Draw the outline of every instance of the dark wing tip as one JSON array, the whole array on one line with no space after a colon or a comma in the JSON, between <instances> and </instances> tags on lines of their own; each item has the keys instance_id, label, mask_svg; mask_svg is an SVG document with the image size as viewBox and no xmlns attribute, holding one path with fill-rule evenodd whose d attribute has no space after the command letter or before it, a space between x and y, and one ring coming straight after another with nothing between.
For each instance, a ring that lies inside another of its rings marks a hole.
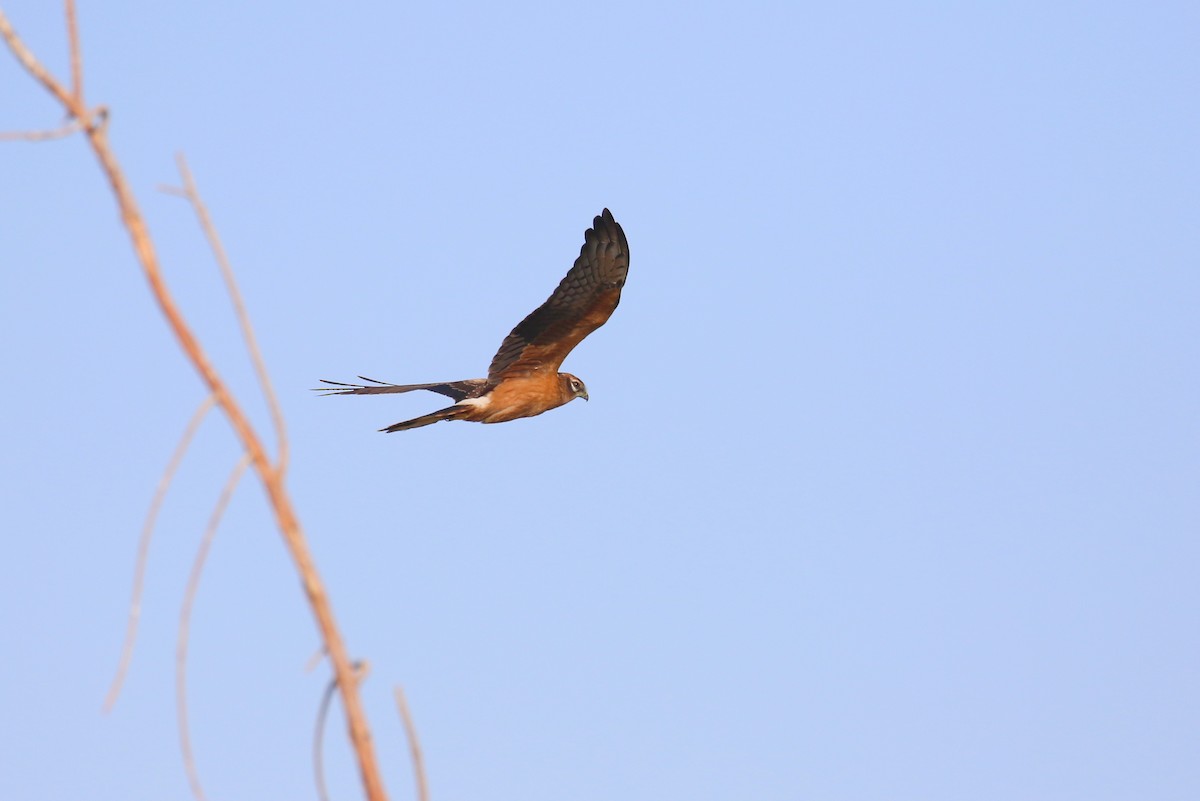
<instances>
[{"instance_id":1,"label":"dark wing tip","mask_svg":"<svg viewBox=\"0 0 1200 801\"><path fill-rule=\"evenodd\" d=\"M596 216L593 221L593 228L585 233L585 242L591 239L592 234L600 234L602 231L608 233L610 240L617 242L623 251L628 255L628 245L622 226L617 223L610 210L605 206L601 215Z\"/></svg>"},{"instance_id":2,"label":"dark wing tip","mask_svg":"<svg viewBox=\"0 0 1200 801\"><path fill-rule=\"evenodd\" d=\"M595 249L604 243L608 244L607 255L623 261L627 271L629 256L629 247L623 228L617 223L610 210L605 206L601 214L594 218L593 227L585 231L585 240L584 245L581 249L581 256L588 255L595 256ZM624 283L623 275L620 282ZM616 251L611 250L615 245Z\"/></svg>"}]
</instances>

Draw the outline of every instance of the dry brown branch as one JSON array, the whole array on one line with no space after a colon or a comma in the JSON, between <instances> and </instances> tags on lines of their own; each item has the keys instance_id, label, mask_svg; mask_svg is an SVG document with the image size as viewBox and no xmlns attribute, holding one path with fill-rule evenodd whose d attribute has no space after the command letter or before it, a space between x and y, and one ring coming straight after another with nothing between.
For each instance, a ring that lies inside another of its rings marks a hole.
<instances>
[{"instance_id":1,"label":"dry brown branch","mask_svg":"<svg viewBox=\"0 0 1200 801\"><path fill-rule=\"evenodd\" d=\"M313 760L314 768L314 777L319 801L329 801L328 793L324 775L323 754L323 736L328 713L336 686L336 680L331 680L324 691L314 726ZM354 662L356 674L360 683L366 678L370 669L369 663L365 661ZM315 659L323 655L319 653L313 658Z\"/></svg>"},{"instance_id":2,"label":"dry brown branch","mask_svg":"<svg viewBox=\"0 0 1200 801\"><path fill-rule=\"evenodd\" d=\"M180 741L185 767L193 794L198 801L205 799L195 764L190 739L186 690L186 671L191 613L207 557L224 512L250 460L249 454L244 454L232 470L214 508L196 554L186 588L179 621L176 660L176 696Z\"/></svg>"},{"instance_id":3,"label":"dry brown branch","mask_svg":"<svg viewBox=\"0 0 1200 801\"><path fill-rule=\"evenodd\" d=\"M82 59L82 52L79 40L79 36L76 11L74 0L65 0L65 8L71 64L72 89L71 93L73 98L78 105L83 105Z\"/></svg>"},{"instance_id":4,"label":"dry brown branch","mask_svg":"<svg viewBox=\"0 0 1200 801\"><path fill-rule=\"evenodd\" d=\"M184 184L183 190L180 194L189 201L195 212L219 266L234 308L249 353L263 393L268 403L276 434L278 450L276 468L282 478L285 473L289 455L289 447L283 414L263 359L231 265L208 211L197 189L191 172L183 154L179 153L177 157L177 165Z\"/></svg>"},{"instance_id":5,"label":"dry brown branch","mask_svg":"<svg viewBox=\"0 0 1200 801\"><path fill-rule=\"evenodd\" d=\"M104 712L110 712L118 697L132 658L140 615L140 608L149 549L159 510L176 472L195 434L208 411L213 407L214 399L210 394L199 406L190 420L156 487L141 533L136 560L131 601L125 638L117 670L104 703Z\"/></svg>"},{"instance_id":6,"label":"dry brown branch","mask_svg":"<svg viewBox=\"0 0 1200 801\"><path fill-rule=\"evenodd\" d=\"M38 142L64 138L73 134L83 129L83 123L77 119L73 119L56 129L35 131L22 131L0 132L0 141L21 141Z\"/></svg>"},{"instance_id":7,"label":"dry brown branch","mask_svg":"<svg viewBox=\"0 0 1200 801\"><path fill-rule=\"evenodd\" d=\"M283 539L301 577L302 584L330 658L346 712L349 735L354 748L367 797L372 801L383 801L386 797L358 689L356 676L327 595L285 485L282 471L272 466L258 434L206 354L166 286L150 234L125 175L107 139L107 125L97 123L83 99L66 90L33 55L14 31L5 14L0 10L0 34L18 62L75 117L83 121L87 139L114 194L123 221L154 298L181 347L228 420L265 489ZM72 63L82 63L77 36L70 39ZM73 15L73 5L68 1L68 16Z\"/></svg>"},{"instance_id":8,"label":"dry brown branch","mask_svg":"<svg viewBox=\"0 0 1200 801\"><path fill-rule=\"evenodd\" d=\"M398 684L394 689L395 700L408 738L418 801L429 801L428 788L421 747L416 728L402 688Z\"/></svg>"},{"instance_id":9,"label":"dry brown branch","mask_svg":"<svg viewBox=\"0 0 1200 801\"><path fill-rule=\"evenodd\" d=\"M0 10L0 34L21 65L71 112L80 105L44 68L26 47L15 32L4 13ZM68 2L68 14L73 13L73 3ZM77 46L77 42L72 42L72 46ZM78 58L73 54L72 59Z\"/></svg>"}]
</instances>

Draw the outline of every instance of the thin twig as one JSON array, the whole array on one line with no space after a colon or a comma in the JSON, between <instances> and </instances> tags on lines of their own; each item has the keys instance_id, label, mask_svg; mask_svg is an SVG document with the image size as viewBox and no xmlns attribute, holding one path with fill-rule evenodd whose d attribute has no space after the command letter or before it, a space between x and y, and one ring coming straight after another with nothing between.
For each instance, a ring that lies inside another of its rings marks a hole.
<instances>
[{"instance_id":1,"label":"thin twig","mask_svg":"<svg viewBox=\"0 0 1200 801\"><path fill-rule=\"evenodd\" d=\"M125 638L118 667L104 703L104 712L110 712L118 697L132 659L140 616L141 602L149 550L158 514L166 493L181 462L204 417L214 404L214 397L210 394L199 406L190 420L156 487L141 533L136 560L132 594Z\"/></svg>"},{"instance_id":2,"label":"thin twig","mask_svg":"<svg viewBox=\"0 0 1200 801\"><path fill-rule=\"evenodd\" d=\"M56 129L50 130L0 132L0 141L23 141L38 142L64 138L84 129L84 123L78 119L73 119Z\"/></svg>"},{"instance_id":3,"label":"thin twig","mask_svg":"<svg viewBox=\"0 0 1200 801\"><path fill-rule=\"evenodd\" d=\"M71 62L72 90L71 94L78 106L83 107L83 82L82 57L77 20L76 10L74 0L66 0L65 4L66 8L65 12L67 23Z\"/></svg>"},{"instance_id":4,"label":"thin twig","mask_svg":"<svg viewBox=\"0 0 1200 801\"><path fill-rule=\"evenodd\" d=\"M421 746L415 725L402 688L398 684L394 689L395 700L408 738L418 801L429 801L428 787Z\"/></svg>"},{"instance_id":5,"label":"thin twig","mask_svg":"<svg viewBox=\"0 0 1200 801\"><path fill-rule=\"evenodd\" d=\"M349 735L355 752L368 801L382 801L386 798L351 659L335 619L332 607L285 485L282 473L273 467L257 432L202 348L166 286L149 231L124 174L107 138L107 125L93 124L84 103L78 102L41 65L16 34L6 16L0 10L0 34L21 65L59 101L69 113L85 119L87 137L114 194L124 224L153 296L180 346L223 411L264 486L282 537L299 573L305 593L328 651L344 704Z\"/></svg>"},{"instance_id":6,"label":"thin twig","mask_svg":"<svg viewBox=\"0 0 1200 801\"><path fill-rule=\"evenodd\" d=\"M223 514L239 481L250 461L249 454L244 454L231 472L215 506L196 554L186 588L179 621L176 661L176 696L179 732L185 767L193 794L198 801L205 798L196 767L190 739L186 690L186 672L191 613L206 560Z\"/></svg>"},{"instance_id":7,"label":"thin twig","mask_svg":"<svg viewBox=\"0 0 1200 801\"><path fill-rule=\"evenodd\" d=\"M179 153L177 157L177 165L184 183L184 195L191 203L219 266L229 294L261 387L269 407L276 433L278 448L276 468L281 477L286 471L289 453L289 448L284 418L264 361L239 288L227 255L206 207L198 191L191 172L183 154Z\"/></svg>"},{"instance_id":8,"label":"thin twig","mask_svg":"<svg viewBox=\"0 0 1200 801\"><path fill-rule=\"evenodd\" d=\"M334 693L337 687L336 679L330 679L320 703L314 727L313 761L314 765L314 777L319 801L328 801L329 799L324 773L323 748L323 736L327 717ZM369 664L365 661L354 662L354 667L359 682L365 679L370 669Z\"/></svg>"},{"instance_id":9,"label":"thin twig","mask_svg":"<svg viewBox=\"0 0 1200 801\"><path fill-rule=\"evenodd\" d=\"M315 669L318 664L323 661L327 654L325 648L322 646L316 650L306 663L305 662L304 672L308 673Z\"/></svg>"},{"instance_id":10,"label":"thin twig","mask_svg":"<svg viewBox=\"0 0 1200 801\"><path fill-rule=\"evenodd\" d=\"M82 117L83 115L74 113L84 105L75 99L40 63L27 48L12 27L3 11L0 11L0 34L18 61L37 81L60 101L73 116ZM69 9L73 6L68 2Z\"/></svg>"},{"instance_id":11,"label":"thin twig","mask_svg":"<svg viewBox=\"0 0 1200 801\"><path fill-rule=\"evenodd\" d=\"M313 751L314 777L319 801L329 801L328 793L324 775L323 752L323 736L328 712L334 693L337 688L336 680L331 678L326 687L319 707L318 714L315 724Z\"/></svg>"}]
</instances>

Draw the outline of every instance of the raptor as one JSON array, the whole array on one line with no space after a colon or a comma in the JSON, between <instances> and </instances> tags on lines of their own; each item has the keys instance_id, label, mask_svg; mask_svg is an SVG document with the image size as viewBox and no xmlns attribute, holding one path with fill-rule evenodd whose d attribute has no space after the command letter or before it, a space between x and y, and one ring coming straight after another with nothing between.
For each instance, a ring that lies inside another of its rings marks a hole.
<instances>
[{"instance_id":1,"label":"raptor","mask_svg":"<svg viewBox=\"0 0 1200 801\"><path fill-rule=\"evenodd\" d=\"M445 382L398 385L358 376L364 385L321 380L326 386L318 389L329 394L370 395L427 390L452 398L454 405L380 430L388 433L413 429L442 421L459 420L484 423L498 423L539 415L578 398L589 399L585 382L572 374L558 371L563 360L582 340L606 322L617 307L629 268L629 247L624 233L607 208L585 232L581 253L551 296L516 326L504 340L489 366L487 377Z\"/></svg>"}]
</instances>

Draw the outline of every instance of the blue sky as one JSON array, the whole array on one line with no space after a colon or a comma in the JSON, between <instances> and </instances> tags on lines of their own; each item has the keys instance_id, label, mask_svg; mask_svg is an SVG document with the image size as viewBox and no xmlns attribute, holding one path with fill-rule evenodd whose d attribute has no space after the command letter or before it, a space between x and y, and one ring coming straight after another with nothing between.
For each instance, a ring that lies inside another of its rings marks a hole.
<instances>
[{"instance_id":1,"label":"blue sky","mask_svg":"<svg viewBox=\"0 0 1200 801\"><path fill-rule=\"evenodd\" d=\"M175 4L123 2L81 5L88 94L112 109L111 137L151 225L171 286L214 358L263 427L268 421L216 271L186 205L154 188L175 181L173 153L186 152L237 271L292 432L291 487L353 653L373 665L364 693L392 797L411 797L405 743L389 697L394 683L407 688L437 799L1194 799L1200 791L1198 645L1200 188L1199 11L1194 3L630 4ZM166 502L151 559L138 652L117 710L98 712L121 642L137 532L156 481L202 391L151 302L104 183L82 141L0 145L0 335L7 344L2 469L8 550L0 562L2 798L186 798L172 695L175 628L188 569L213 501L239 453L222 419L208 419ZM193 619L189 694L196 758L210 798L311 798L310 729L327 674L303 669L318 640L257 483L244 482L215 544ZM550 293L577 253L584 227L606 205L627 230L633 261L621 308L564 365L587 381L592 401L501 426L448 424L387 436L375 429L439 407L440 397L315 398L316 379L447 380L481 376L505 333ZM55 127L61 114L6 55L0 59L0 129ZM62 76L66 66L61 15L53 3L5 2L17 31ZM339 722L326 735L332 796L359 797Z\"/></svg>"}]
</instances>

